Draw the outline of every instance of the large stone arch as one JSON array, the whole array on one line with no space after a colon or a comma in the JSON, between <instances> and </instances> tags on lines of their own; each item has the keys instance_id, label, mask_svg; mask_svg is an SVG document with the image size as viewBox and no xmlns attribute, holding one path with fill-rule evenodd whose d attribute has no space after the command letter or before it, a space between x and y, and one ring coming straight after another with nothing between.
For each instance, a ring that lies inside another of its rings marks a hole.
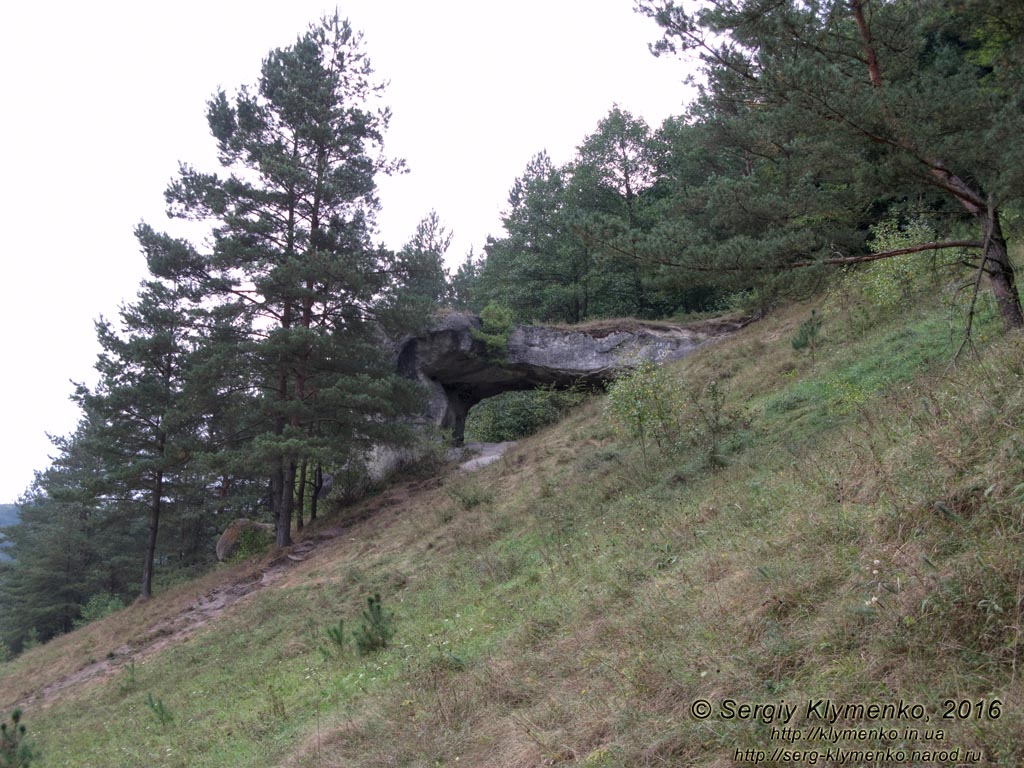
<instances>
[{"instance_id":1,"label":"large stone arch","mask_svg":"<svg viewBox=\"0 0 1024 768\"><path fill-rule=\"evenodd\" d=\"M659 361L681 358L715 336L738 327L742 323L722 323L697 327L682 327L632 321L596 325L586 330L533 326L517 326L509 337L505 359L500 361L488 355L483 343L474 338L472 330L480 328L480 319L475 315L456 313L448 316L420 335L404 339L398 346L397 368L401 374L419 381L428 389L429 396L424 416L432 423L452 431L455 444L461 444L467 413L478 402L506 391L529 389L544 385L567 387L572 385L597 386L644 359Z\"/></svg>"}]
</instances>

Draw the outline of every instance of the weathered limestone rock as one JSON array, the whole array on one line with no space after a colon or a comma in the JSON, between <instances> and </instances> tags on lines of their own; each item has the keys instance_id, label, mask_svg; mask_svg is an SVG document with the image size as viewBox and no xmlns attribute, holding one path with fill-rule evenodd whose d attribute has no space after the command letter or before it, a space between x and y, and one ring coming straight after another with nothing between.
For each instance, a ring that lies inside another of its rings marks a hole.
<instances>
[{"instance_id":1,"label":"weathered limestone rock","mask_svg":"<svg viewBox=\"0 0 1024 768\"><path fill-rule=\"evenodd\" d=\"M585 330L519 325L510 335L504 361L489 356L483 343L473 338L473 330L481 327L480 318L474 315L455 313L445 317L436 326L417 336L404 339L397 347L399 373L422 382L428 393L425 414L429 421L452 432L457 444L462 440L466 415L475 403L506 391L528 389L544 385L566 387L576 384L590 387L602 384L619 372L634 366L645 359L659 362L683 357L707 341L741 324L722 324L688 328L628 321L618 325L608 323Z\"/></svg>"}]
</instances>

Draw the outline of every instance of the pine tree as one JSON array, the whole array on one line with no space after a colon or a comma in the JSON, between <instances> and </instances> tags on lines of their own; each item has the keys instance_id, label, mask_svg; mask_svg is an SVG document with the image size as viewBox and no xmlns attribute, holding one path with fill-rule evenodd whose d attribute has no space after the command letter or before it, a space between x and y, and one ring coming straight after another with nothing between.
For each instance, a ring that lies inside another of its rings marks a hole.
<instances>
[{"instance_id":1,"label":"pine tree","mask_svg":"<svg viewBox=\"0 0 1024 768\"><path fill-rule=\"evenodd\" d=\"M367 598L367 607L363 612L361 624L354 630L353 635L356 647L360 655L366 655L386 648L394 635L393 620L392 614L383 608L380 593L375 594Z\"/></svg>"},{"instance_id":2,"label":"pine tree","mask_svg":"<svg viewBox=\"0 0 1024 768\"><path fill-rule=\"evenodd\" d=\"M479 304L498 303L510 307L519 321L548 320L579 322L588 315L591 292L593 254L572 228L573 212L567 207L569 203L568 169L556 167L546 152L540 152L531 159L522 176L516 179L508 196L508 207L502 219L507 236L489 239L485 249L486 257L479 275L477 300Z\"/></svg>"},{"instance_id":3,"label":"pine tree","mask_svg":"<svg viewBox=\"0 0 1024 768\"><path fill-rule=\"evenodd\" d=\"M419 222L413 235L398 255L398 262L404 273L402 283L401 300L420 315L424 316L449 303L449 278L445 263L445 257L453 237L452 231L444 226L436 211L432 211Z\"/></svg>"},{"instance_id":4,"label":"pine tree","mask_svg":"<svg viewBox=\"0 0 1024 768\"><path fill-rule=\"evenodd\" d=\"M656 271L634 259L622 257L651 226L651 191L657 179L657 144L647 124L616 105L598 124L596 130L584 139L572 164L568 208L573 216L572 228L594 254L591 272L592 309L598 314L611 315L649 316L671 312L677 306L657 296Z\"/></svg>"},{"instance_id":5,"label":"pine tree","mask_svg":"<svg viewBox=\"0 0 1024 768\"><path fill-rule=\"evenodd\" d=\"M399 324L396 278L403 270L391 254L371 242L376 209L375 175L401 168L382 154L382 139L390 114L370 107L380 92L358 34L336 15L313 26L291 46L273 51L264 62L259 81L253 89L243 88L232 99L222 90L210 101L207 117L226 176L202 173L185 165L166 193L173 215L213 222L215 247L206 254L166 238L159 244L161 275L194 278L231 318L226 321L240 338L222 349L226 363L245 358L258 396L260 429L247 441L243 451L249 463L263 468L269 478L279 547L289 545L299 467L320 464L355 466L371 444L397 437L392 416L411 405L411 386L394 376L384 334Z\"/></svg>"},{"instance_id":6,"label":"pine tree","mask_svg":"<svg viewBox=\"0 0 1024 768\"><path fill-rule=\"evenodd\" d=\"M1007 329L1022 327L1024 319L1001 222L1001 210L1024 194L1020 179L1020 159L1024 154L1024 123L1019 106L1019 83L1024 67L1019 55L1019 15L1002 13L996 0L922 3L843 0L810 3L755 0L708 2L689 12L674 0L642 0L637 6L664 29L655 52L694 51L704 63L705 84L691 120L703 123L716 150L743 161L743 172L711 188L704 214L733 219L720 240L704 234L698 211L675 233L665 232L660 258L692 269L771 271L870 261L896 254L865 253L864 236L872 216L896 200L921 198L948 220L974 229L967 239L950 226L946 240L920 243L899 253L968 248L981 253L974 264L979 276L986 273Z\"/></svg>"},{"instance_id":7,"label":"pine tree","mask_svg":"<svg viewBox=\"0 0 1024 768\"><path fill-rule=\"evenodd\" d=\"M449 294L452 307L460 311L479 311L482 307L479 301L480 285L480 278L483 262L476 259L474 251L471 247L464 260L449 278Z\"/></svg>"},{"instance_id":8,"label":"pine tree","mask_svg":"<svg viewBox=\"0 0 1024 768\"><path fill-rule=\"evenodd\" d=\"M122 308L120 332L104 319L97 323L98 337L102 350L96 366L101 378L93 390L80 385L75 396L89 421L88 447L104 464L103 478L96 491L109 498L119 499L131 511L144 504L148 520L143 562L140 596L147 600L152 594L153 569L160 525L167 499L173 500L180 495L175 489L176 474L186 467L194 450L196 423L185 389L192 343L187 288L151 280L144 284L135 303Z\"/></svg>"},{"instance_id":9,"label":"pine tree","mask_svg":"<svg viewBox=\"0 0 1024 768\"><path fill-rule=\"evenodd\" d=\"M71 630L82 606L98 591L127 596L138 564L136 543L144 532L131 517L124 515L119 499L101 497L97 491L103 476L103 463L90 448L89 421L83 418L74 434L65 438L52 438L56 451L51 467L37 474L32 486L19 503L20 524L7 529L14 564L0 564L0 637L16 652L30 636L44 641Z\"/></svg>"}]
</instances>

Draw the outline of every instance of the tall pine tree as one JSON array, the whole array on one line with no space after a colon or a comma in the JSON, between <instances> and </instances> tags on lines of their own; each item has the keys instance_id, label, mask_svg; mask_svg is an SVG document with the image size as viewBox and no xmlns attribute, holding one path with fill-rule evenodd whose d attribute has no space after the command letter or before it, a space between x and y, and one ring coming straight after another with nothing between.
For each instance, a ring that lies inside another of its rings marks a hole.
<instances>
[{"instance_id":1,"label":"tall pine tree","mask_svg":"<svg viewBox=\"0 0 1024 768\"><path fill-rule=\"evenodd\" d=\"M130 508L144 508L147 522L140 595L145 600L151 596L158 535L166 504L180 498L184 493L173 488L194 453L198 424L186 391L190 353L194 347L187 288L151 280L143 285L136 302L121 309L121 329L102 319L96 325L102 351L96 366L101 378L93 390L80 385L76 395L90 425L85 445L103 465L104 470L98 490L105 498L116 499Z\"/></svg>"},{"instance_id":2,"label":"tall pine tree","mask_svg":"<svg viewBox=\"0 0 1024 768\"><path fill-rule=\"evenodd\" d=\"M166 194L173 215L213 222L214 248L205 254L166 238L153 246L162 251L161 274L198 280L222 309L234 313L230 323L240 341L224 348L225 358L248 360L259 405L259 429L245 445L246 458L266 470L279 547L289 545L300 467L315 464L355 466L371 444L396 438L393 416L412 403L410 386L393 375L385 334L394 330L396 278L402 270L392 254L372 243L376 209L375 176L401 167L383 155L382 142L389 111L371 107L380 92L358 33L336 15L313 26L291 46L273 51L264 62L259 83L230 97L222 90L210 102L207 116L225 176L203 173L186 166Z\"/></svg>"}]
</instances>

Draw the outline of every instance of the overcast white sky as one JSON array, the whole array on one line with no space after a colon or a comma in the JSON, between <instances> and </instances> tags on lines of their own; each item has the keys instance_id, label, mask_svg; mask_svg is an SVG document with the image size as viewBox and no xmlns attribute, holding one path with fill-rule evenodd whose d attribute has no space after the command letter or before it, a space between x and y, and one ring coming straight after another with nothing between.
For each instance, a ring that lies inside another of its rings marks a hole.
<instances>
[{"instance_id":1,"label":"overcast white sky","mask_svg":"<svg viewBox=\"0 0 1024 768\"><path fill-rule=\"evenodd\" d=\"M165 229L163 190L182 160L209 171L215 168L214 148L205 123L205 102L219 85L230 92L257 79L261 61L272 48L286 46L336 3L317 0L223 0L48 2L9 3L0 17L0 145L2 149L0 291L0 427L0 502L14 501L30 484L33 470L45 468L52 449L44 433L67 434L77 421L69 380L94 382L93 362L98 351L92 321L100 315L115 317L120 303L133 297L146 268L131 231L140 220ZM471 245L479 254L488 234L501 232L500 215L512 183L534 153L546 148L556 163L564 162L614 103L655 125L684 109L686 67L679 60L651 57L646 46L659 36L654 23L632 11L632 0L353 0L336 4L340 13L365 33L365 47L379 76L391 82L384 100L394 113L384 146L391 156L405 158L411 173L381 181L380 240L400 248L424 214L434 208L456 236L448 263L461 262Z\"/></svg>"}]
</instances>

